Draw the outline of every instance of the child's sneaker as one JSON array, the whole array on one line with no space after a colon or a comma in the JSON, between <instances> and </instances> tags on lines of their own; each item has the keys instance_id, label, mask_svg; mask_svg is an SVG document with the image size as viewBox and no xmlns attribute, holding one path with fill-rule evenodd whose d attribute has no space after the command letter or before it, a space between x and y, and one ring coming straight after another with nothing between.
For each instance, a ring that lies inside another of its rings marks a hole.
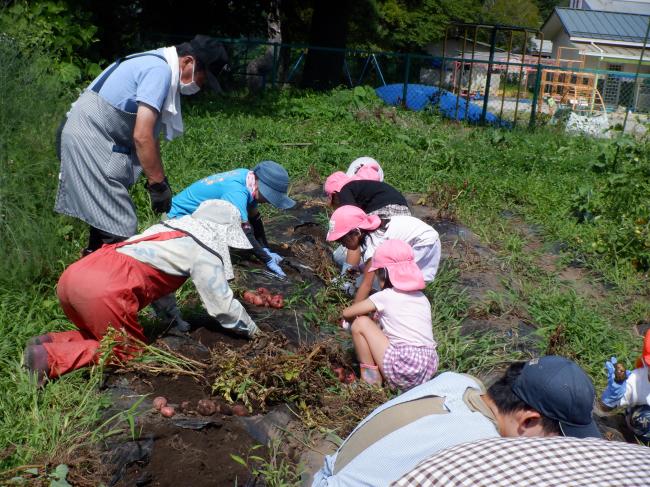
<instances>
[{"instance_id":1,"label":"child's sneaker","mask_svg":"<svg viewBox=\"0 0 650 487\"><path fill-rule=\"evenodd\" d=\"M367 364L360 364L360 372L361 380L371 385L382 386L382 377L377 365L373 365Z\"/></svg>"}]
</instances>

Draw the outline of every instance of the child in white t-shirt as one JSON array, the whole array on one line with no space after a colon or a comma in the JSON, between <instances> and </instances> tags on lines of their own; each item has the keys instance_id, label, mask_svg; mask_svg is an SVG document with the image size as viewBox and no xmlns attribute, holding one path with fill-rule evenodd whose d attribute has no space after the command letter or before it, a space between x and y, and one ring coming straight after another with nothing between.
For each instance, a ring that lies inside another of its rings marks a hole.
<instances>
[{"instance_id":1,"label":"child in white t-shirt","mask_svg":"<svg viewBox=\"0 0 650 487\"><path fill-rule=\"evenodd\" d=\"M353 321L351 326L352 338L361 370L361 379L367 383L381 385L383 377L389 386L403 390L407 390L432 378L437 370L438 362L436 343L433 338L430 302L421 290L425 287L423 275L414 260L413 248L401 240L386 240L377 249L373 256L371 270L377 272L382 290L342 311L343 319ZM376 312L377 323L366 315Z\"/></svg>"},{"instance_id":2,"label":"child in white t-shirt","mask_svg":"<svg viewBox=\"0 0 650 487\"><path fill-rule=\"evenodd\" d=\"M366 298L370 293L375 275L374 271L370 271L370 261L379 245L387 239L392 239L404 241L412 248L415 263L421 271L425 282L432 282L437 272L441 254L441 246L439 236L435 229L421 220L411 216L393 216L383 221L378 215L367 214L361 209L355 206L345 205L340 207L332 214L329 224L328 241L336 241L350 250L361 250L360 262L353 262L352 265L360 264L364 274L353 301L358 302Z\"/></svg>"}]
</instances>

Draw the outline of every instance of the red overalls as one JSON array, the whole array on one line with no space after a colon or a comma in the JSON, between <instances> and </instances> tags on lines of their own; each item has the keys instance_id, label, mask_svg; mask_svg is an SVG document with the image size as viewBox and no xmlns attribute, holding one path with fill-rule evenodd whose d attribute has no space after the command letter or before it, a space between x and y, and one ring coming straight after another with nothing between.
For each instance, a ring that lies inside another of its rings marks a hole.
<instances>
[{"instance_id":1,"label":"red overalls","mask_svg":"<svg viewBox=\"0 0 650 487\"><path fill-rule=\"evenodd\" d=\"M145 341L143 330L137 319L137 312L157 299L178 289L187 278L183 276L172 276L115 250L121 247L144 241L161 241L188 236L179 230L154 234L133 241L107 245L74 263L66 269L58 281L57 292L62 308L67 316L80 330L48 333L53 342L43 343L48 355L48 377L53 378L96 362L99 343L110 325L117 330L122 330L141 341ZM118 359L125 360L130 356L117 348L113 351Z\"/></svg>"}]
</instances>

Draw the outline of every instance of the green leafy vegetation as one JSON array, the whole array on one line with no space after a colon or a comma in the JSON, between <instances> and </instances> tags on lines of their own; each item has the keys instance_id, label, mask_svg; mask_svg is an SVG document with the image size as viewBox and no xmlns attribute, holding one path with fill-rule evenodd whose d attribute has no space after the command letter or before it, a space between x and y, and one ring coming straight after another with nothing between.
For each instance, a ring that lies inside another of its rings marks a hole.
<instances>
[{"instance_id":1,"label":"green leafy vegetation","mask_svg":"<svg viewBox=\"0 0 650 487\"><path fill-rule=\"evenodd\" d=\"M72 86L83 78L95 77L101 71L98 64L88 60L89 48L96 40L97 27L91 23L90 17L84 9L79 9L63 1L47 1L31 2L19 0L0 10L0 30L3 34L0 41L4 42L11 41L15 50L22 53L47 52L51 69L62 82Z\"/></svg>"}]
</instances>

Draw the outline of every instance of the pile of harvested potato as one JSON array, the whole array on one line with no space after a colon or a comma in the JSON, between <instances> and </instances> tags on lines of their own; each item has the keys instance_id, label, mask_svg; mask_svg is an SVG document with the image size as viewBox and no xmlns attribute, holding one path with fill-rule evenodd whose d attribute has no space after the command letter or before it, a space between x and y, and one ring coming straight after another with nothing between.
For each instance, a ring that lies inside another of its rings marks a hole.
<instances>
[{"instance_id":1,"label":"pile of harvested potato","mask_svg":"<svg viewBox=\"0 0 650 487\"><path fill-rule=\"evenodd\" d=\"M235 404L231 406L224 404L220 404L210 399L200 399L195 408L190 401L183 401L180 405L180 409L182 413L197 413L202 416L210 416L216 414L242 416L248 415L248 411L244 405L240 404ZM168 399L162 396L158 396L153 401L154 408L159 411L162 416L167 417L173 417L176 413L175 408L168 405Z\"/></svg>"},{"instance_id":2,"label":"pile of harvested potato","mask_svg":"<svg viewBox=\"0 0 650 487\"><path fill-rule=\"evenodd\" d=\"M267 288L261 287L254 291L245 291L242 296L245 301L256 306L261 306L270 307L278 309L282 308L284 306L284 302L282 294L277 294L273 295Z\"/></svg>"}]
</instances>

